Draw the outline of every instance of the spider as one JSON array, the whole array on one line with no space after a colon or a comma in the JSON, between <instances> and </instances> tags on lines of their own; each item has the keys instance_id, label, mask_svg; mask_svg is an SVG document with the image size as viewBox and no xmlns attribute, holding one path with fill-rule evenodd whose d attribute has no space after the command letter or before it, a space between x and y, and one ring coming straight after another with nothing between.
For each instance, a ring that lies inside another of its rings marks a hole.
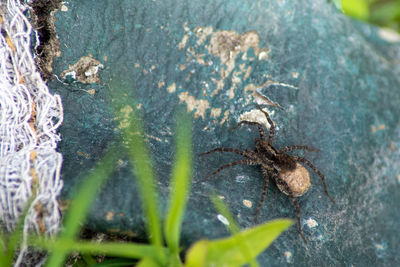
<instances>
[{"instance_id":1,"label":"spider","mask_svg":"<svg viewBox=\"0 0 400 267\"><path fill-rule=\"evenodd\" d=\"M226 148L222 147L213 149L199 155L202 156L216 152L230 152L238 154L245 158L223 165L205 178L207 179L226 168L237 165L257 165L261 167L261 171L264 182L263 190L259 204L258 204L255 216L255 221L257 224L258 215L265 197L269 182L269 178L273 179L280 191L289 196L295 207L297 212L298 232L307 245L307 241L302 232L300 220L301 214L299 205L295 198L306 193L310 186L310 174L302 164L306 165L314 171L321 178L324 188L325 193L332 202L335 203L334 199L329 195L326 184L324 175L306 158L287 154L285 153L294 150L304 150L316 152L321 151L318 149L301 145L295 145L287 146L277 149L273 145L275 130L275 126L268 113L257 105L258 109L264 114L270 126L268 139L263 127L260 123L245 120L238 123L232 130L236 129L245 124L258 127L260 138L255 138L255 149L251 150L247 149L243 151L235 148Z\"/></svg>"}]
</instances>

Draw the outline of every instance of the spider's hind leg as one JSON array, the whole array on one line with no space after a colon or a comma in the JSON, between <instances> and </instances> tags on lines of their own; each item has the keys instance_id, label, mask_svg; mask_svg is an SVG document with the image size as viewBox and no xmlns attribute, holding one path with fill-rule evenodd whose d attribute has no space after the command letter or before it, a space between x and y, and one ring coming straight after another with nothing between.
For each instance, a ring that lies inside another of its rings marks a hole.
<instances>
[{"instance_id":1,"label":"spider's hind leg","mask_svg":"<svg viewBox=\"0 0 400 267\"><path fill-rule=\"evenodd\" d=\"M255 223L257 223L258 219L258 215L265 198L265 197L269 182L269 178L267 169L263 168L262 169L262 174L264 181L264 185L262 194L261 199L257 207L256 213L255 216Z\"/></svg>"},{"instance_id":2,"label":"spider's hind leg","mask_svg":"<svg viewBox=\"0 0 400 267\"><path fill-rule=\"evenodd\" d=\"M325 193L332 202L333 203L335 204L335 200L330 196L327 189L327 185L326 184L324 175L308 160L305 158L296 156L292 156L296 161L301 162L309 166L313 171L319 175L323 183Z\"/></svg>"},{"instance_id":3,"label":"spider's hind leg","mask_svg":"<svg viewBox=\"0 0 400 267\"><path fill-rule=\"evenodd\" d=\"M276 175L274 176L276 183L277 183L285 188L286 192L290 192L289 193L290 198L296 209L297 215L298 229L299 233L306 245L307 245L307 241L302 231L301 224L301 214L300 207L297 201L294 196L293 192L292 191L289 187L287 183L281 179L280 179L278 175Z\"/></svg>"}]
</instances>

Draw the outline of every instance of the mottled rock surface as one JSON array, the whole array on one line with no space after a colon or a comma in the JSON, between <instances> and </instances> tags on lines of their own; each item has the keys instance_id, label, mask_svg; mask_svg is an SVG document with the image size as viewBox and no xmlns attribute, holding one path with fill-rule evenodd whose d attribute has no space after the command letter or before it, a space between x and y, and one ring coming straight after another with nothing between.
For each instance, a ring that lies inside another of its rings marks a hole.
<instances>
[{"instance_id":1,"label":"mottled rock surface","mask_svg":"<svg viewBox=\"0 0 400 267\"><path fill-rule=\"evenodd\" d=\"M263 183L259 169L248 166L238 166L225 170L206 182L204 177L219 166L239 157L228 154L217 154L199 158L197 154L219 146L244 148L253 148L257 130L248 126L228 132L240 119L266 120L256 109L255 103L264 104L277 126L276 147L297 144L320 148L322 152L299 153L312 161L325 175L329 191L336 201L334 206L324 193L321 179L311 171L311 186L307 193L298 199L301 207L303 231L309 243L306 247L294 226L258 258L264 266L365 266L369 265L394 266L400 264L399 244L400 236L400 138L399 44L389 42L379 29L347 18L324 0L311 1L171 1L68 1L57 15L56 30L60 40L61 57L54 60L54 74L59 75L82 57L87 56L99 61L105 68L96 70L100 83L82 83L70 79L62 83L56 79L49 83L50 88L62 96L65 118L61 131L63 139L58 149L65 155L62 173L64 184L64 200L67 200L84 175L102 155L108 144L116 138L118 130L109 105L110 78L121 79L137 98L131 103L145 116L146 136L152 155L164 210L169 190L169 177L174 151L174 114L181 105L193 114L194 165L192 190L183 226L182 243L187 246L201 238L214 238L228 235L226 228L218 219L208 196L212 189L222 196L243 228L253 226L255 210L261 196ZM139 200L128 162L123 156L117 170L100 195L89 217L88 227L94 230L124 233L143 238L144 230ZM271 184L259 217L260 222L281 217L295 218L296 213L290 199Z\"/></svg>"}]
</instances>

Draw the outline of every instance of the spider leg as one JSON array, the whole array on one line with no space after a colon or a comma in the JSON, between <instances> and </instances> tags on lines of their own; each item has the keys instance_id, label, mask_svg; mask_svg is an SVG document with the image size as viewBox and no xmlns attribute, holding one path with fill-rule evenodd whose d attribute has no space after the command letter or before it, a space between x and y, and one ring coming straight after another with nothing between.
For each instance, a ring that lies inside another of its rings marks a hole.
<instances>
[{"instance_id":1,"label":"spider leg","mask_svg":"<svg viewBox=\"0 0 400 267\"><path fill-rule=\"evenodd\" d=\"M270 125L269 133L268 144L272 145L274 140L274 136L275 128L274 124L270 117L268 113L262 109L259 105L257 105L258 109L262 112L263 112L266 117L268 122Z\"/></svg>"},{"instance_id":2,"label":"spider leg","mask_svg":"<svg viewBox=\"0 0 400 267\"><path fill-rule=\"evenodd\" d=\"M323 183L324 189L325 192L329 199L335 204L335 200L330 196L327 189L327 185L326 184L324 175L308 160L304 158L296 156L292 156L296 161L301 162L307 165L315 172L319 175Z\"/></svg>"},{"instance_id":3,"label":"spider leg","mask_svg":"<svg viewBox=\"0 0 400 267\"><path fill-rule=\"evenodd\" d=\"M222 148L216 148L211 150L207 152L201 153L200 156L202 156L216 152L230 152L235 153L250 159L254 159L254 153L251 151L247 150L243 151L238 149L230 148L224 148L220 147Z\"/></svg>"},{"instance_id":4,"label":"spider leg","mask_svg":"<svg viewBox=\"0 0 400 267\"><path fill-rule=\"evenodd\" d=\"M278 183L284 187L287 192L289 192L289 194L290 198L296 209L297 215L298 229L299 233L306 245L307 245L307 241L302 231L301 224L301 214L300 207L294 196L293 192L290 189L286 182L279 178L280 177L276 174L274 175L276 183Z\"/></svg>"},{"instance_id":5,"label":"spider leg","mask_svg":"<svg viewBox=\"0 0 400 267\"><path fill-rule=\"evenodd\" d=\"M244 165L256 165L257 163L251 160L247 159L242 159L244 160L240 160L236 161L223 165L220 167L215 171L207 176L206 179L208 179L212 176L218 173L222 170L226 168L231 167L237 165L243 164Z\"/></svg>"},{"instance_id":6,"label":"spider leg","mask_svg":"<svg viewBox=\"0 0 400 267\"><path fill-rule=\"evenodd\" d=\"M256 122L249 121L243 120L245 121L240 121L236 126L228 130L234 130L240 127L242 124L255 125L257 126L259 130L260 136L261 139L266 140L266 135L262 125L260 123Z\"/></svg>"},{"instance_id":7,"label":"spider leg","mask_svg":"<svg viewBox=\"0 0 400 267\"><path fill-rule=\"evenodd\" d=\"M269 181L268 170L262 167L262 174L264 181L264 185L262 194L261 199L257 207L256 213L255 216L255 223L257 223L258 219L258 214L264 201L264 200L269 183Z\"/></svg>"},{"instance_id":8,"label":"spider leg","mask_svg":"<svg viewBox=\"0 0 400 267\"><path fill-rule=\"evenodd\" d=\"M280 149L279 152L280 153L282 153L298 149L310 151L315 152L319 152L322 150L315 148L306 146L298 145L294 145L290 146L286 146Z\"/></svg>"},{"instance_id":9,"label":"spider leg","mask_svg":"<svg viewBox=\"0 0 400 267\"><path fill-rule=\"evenodd\" d=\"M300 207L298 203L293 195L291 192L290 197L296 209L297 213L298 229L299 233L306 245L308 243L302 231L301 226L300 218L301 216Z\"/></svg>"}]
</instances>

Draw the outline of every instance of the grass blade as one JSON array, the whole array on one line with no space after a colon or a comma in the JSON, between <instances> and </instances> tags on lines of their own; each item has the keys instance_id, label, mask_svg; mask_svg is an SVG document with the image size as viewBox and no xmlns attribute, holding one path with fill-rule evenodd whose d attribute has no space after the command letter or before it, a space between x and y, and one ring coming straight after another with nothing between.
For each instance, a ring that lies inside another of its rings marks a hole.
<instances>
[{"instance_id":1,"label":"grass blade","mask_svg":"<svg viewBox=\"0 0 400 267\"><path fill-rule=\"evenodd\" d=\"M218 212L226 218L229 223L229 225L227 226L231 233L234 234L238 233L240 230L240 229L234 218L232 214L224 203L219 197L214 194L211 196L211 200L214 206Z\"/></svg>"},{"instance_id":2,"label":"grass blade","mask_svg":"<svg viewBox=\"0 0 400 267\"><path fill-rule=\"evenodd\" d=\"M115 258L117 259L110 259L102 261L102 262L91 265L89 266L92 267L119 267L134 266L137 262L137 260L131 259L119 258Z\"/></svg>"},{"instance_id":3,"label":"grass blade","mask_svg":"<svg viewBox=\"0 0 400 267\"><path fill-rule=\"evenodd\" d=\"M184 213L186 206L188 195L190 191L191 180L192 158L191 126L191 122L186 112L185 116L177 119L176 134L176 153L174 165L172 172L171 181L170 197L164 230L165 237L172 254L179 254L179 237Z\"/></svg>"},{"instance_id":4,"label":"grass blade","mask_svg":"<svg viewBox=\"0 0 400 267\"><path fill-rule=\"evenodd\" d=\"M238 247L240 247L242 255L246 258L247 262L250 263L250 266L255 267L259 266L259 265L254 257L251 257L250 249L251 249L243 239L242 235L236 233L239 233L240 229L234 218L232 214L222 200L217 197L216 195L212 195L211 199L215 208L216 208L218 212L226 218L229 224L228 223L228 228L232 234L236 237L236 242Z\"/></svg>"},{"instance_id":5,"label":"grass blade","mask_svg":"<svg viewBox=\"0 0 400 267\"><path fill-rule=\"evenodd\" d=\"M147 220L146 222L147 234L152 244L160 248L159 256L161 260L166 259L162 249L163 243L160 219L158 215L158 199L154 185L154 175L152 167L151 160L144 138L144 128L142 122L134 108L132 108L133 102L132 97L129 97L128 85L124 84L121 79L114 78L110 82L109 86L112 97L112 104L115 115L119 123L118 127L122 131L123 142L126 146L132 164L133 164L145 216Z\"/></svg>"},{"instance_id":6,"label":"grass blade","mask_svg":"<svg viewBox=\"0 0 400 267\"><path fill-rule=\"evenodd\" d=\"M5 233L1 231L0 235L1 249L0 262L0 266L11 266L15 255L14 255L17 248L20 247L23 241L25 217L26 217L32 204L33 200L35 196L33 194L28 200L24 208L19 216L17 223L12 233Z\"/></svg>"},{"instance_id":7,"label":"grass blade","mask_svg":"<svg viewBox=\"0 0 400 267\"><path fill-rule=\"evenodd\" d=\"M65 217L64 222L64 229L60 234L58 238L59 239L66 242L75 239L78 234L82 224L97 193L103 183L110 175L113 170L115 161L117 157L116 149L112 147L105 155L98 165L87 177L83 178L83 184L80 188L75 198L74 197ZM63 250L56 247L51 247L55 250L50 256L45 266L61 266L65 260L68 251Z\"/></svg>"},{"instance_id":8,"label":"grass blade","mask_svg":"<svg viewBox=\"0 0 400 267\"><path fill-rule=\"evenodd\" d=\"M97 243L99 242L81 241L75 241L71 239L61 239L51 240L36 236L32 236L29 241L30 245L42 248L48 250L52 250L65 252L70 253L68 252L76 251L81 253L92 254L105 254L109 256L128 258L134 259L149 258L154 258L154 255L156 255L159 248L151 245L144 244L128 243L107 242Z\"/></svg>"}]
</instances>

